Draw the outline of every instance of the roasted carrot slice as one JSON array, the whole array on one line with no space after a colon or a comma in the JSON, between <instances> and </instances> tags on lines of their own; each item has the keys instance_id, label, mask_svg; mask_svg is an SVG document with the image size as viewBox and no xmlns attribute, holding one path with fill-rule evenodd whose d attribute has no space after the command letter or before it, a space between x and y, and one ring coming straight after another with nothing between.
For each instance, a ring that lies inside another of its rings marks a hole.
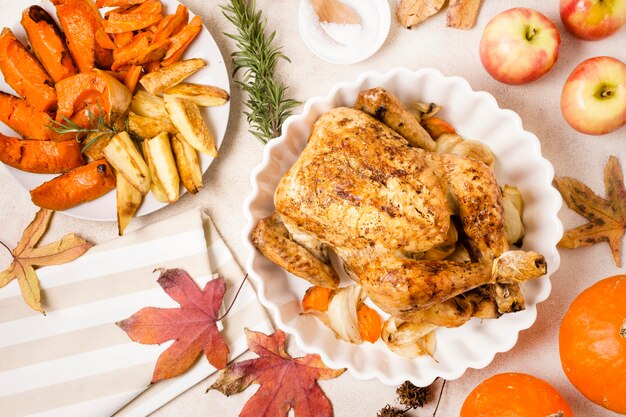
<instances>
[{"instance_id":1,"label":"roasted carrot slice","mask_svg":"<svg viewBox=\"0 0 626 417\"><path fill-rule=\"evenodd\" d=\"M104 71L96 70L94 72L88 73L81 73L65 79L57 83L56 87L59 100L59 107L57 113L57 121L63 120L63 117L70 117L88 104L99 105L103 112L107 114L112 120L116 120L119 116L126 112L129 106L132 97L129 90L119 81Z\"/></svg>"},{"instance_id":2,"label":"roasted carrot slice","mask_svg":"<svg viewBox=\"0 0 626 417\"><path fill-rule=\"evenodd\" d=\"M182 30L185 24L188 22L189 18L189 12L187 7L181 4L179 4L175 13L175 15L181 17L179 18L183 21L183 25L178 28L179 29L172 33L175 34Z\"/></svg>"},{"instance_id":3,"label":"roasted carrot slice","mask_svg":"<svg viewBox=\"0 0 626 417\"><path fill-rule=\"evenodd\" d=\"M146 2L148 0L97 0L96 4L98 8L111 7L126 7Z\"/></svg>"},{"instance_id":4,"label":"roasted carrot slice","mask_svg":"<svg viewBox=\"0 0 626 417\"><path fill-rule=\"evenodd\" d=\"M104 13L104 17L106 20L111 13L125 13L138 7L137 5L133 5L129 6L124 6L115 8L108 11Z\"/></svg>"},{"instance_id":5,"label":"roasted carrot slice","mask_svg":"<svg viewBox=\"0 0 626 417\"><path fill-rule=\"evenodd\" d=\"M139 30L146 28L158 22L162 19L162 15L159 13L143 13L131 14L111 13L108 18L109 19L103 21L104 29L106 33L121 33Z\"/></svg>"},{"instance_id":6,"label":"roasted carrot slice","mask_svg":"<svg viewBox=\"0 0 626 417\"><path fill-rule=\"evenodd\" d=\"M202 22L200 16L195 16L179 33L170 38L171 42L164 59L161 62L162 66L168 66L180 60L181 57L187 47L199 33L202 27Z\"/></svg>"},{"instance_id":7,"label":"roasted carrot slice","mask_svg":"<svg viewBox=\"0 0 626 417\"><path fill-rule=\"evenodd\" d=\"M35 140L25 140L0 134L0 161L15 168L28 172L39 173L61 173L80 166L84 164L80 144L75 141L59 141L51 140L47 141Z\"/></svg>"},{"instance_id":8,"label":"roasted carrot slice","mask_svg":"<svg viewBox=\"0 0 626 417\"><path fill-rule=\"evenodd\" d=\"M88 72L96 67L104 69L109 69L112 62L112 54L111 50L105 49L96 42L96 33L102 26L103 20L99 11L92 0L51 0L56 7L57 15L64 33L66 37L69 50L80 72Z\"/></svg>"},{"instance_id":9,"label":"roasted carrot slice","mask_svg":"<svg viewBox=\"0 0 626 417\"><path fill-rule=\"evenodd\" d=\"M0 91L0 120L19 135L27 139L42 140L50 140L53 132L46 127L52 123L50 116L46 113L38 110L22 99Z\"/></svg>"},{"instance_id":10,"label":"roasted carrot slice","mask_svg":"<svg viewBox=\"0 0 626 417\"><path fill-rule=\"evenodd\" d=\"M116 70L128 64L140 54L150 46L150 34L144 32L137 35L132 38L131 41L114 51L113 57L114 61L111 69Z\"/></svg>"},{"instance_id":11,"label":"roasted carrot slice","mask_svg":"<svg viewBox=\"0 0 626 417\"><path fill-rule=\"evenodd\" d=\"M168 39L158 42L149 43L150 34L145 32L136 36L133 40L123 47L118 49L114 53L114 62L111 68L114 70L131 65L141 65L162 59L165 55L170 43Z\"/></svg>"},{"instance_id":12,"label":"roasted carrot slice","mask_svg":"<svg viewBox=\"0 0 626 417\"><path fill-rule=\"evenodd\" d=\"M76 168L41 185L30 192L33 203L40 207L55 210L65 210L85 202L93 200L105 194L115 188L115 176L111 167L103 158L83 166Z\"/></svg>"},{"instance_id":13,"label":"roasted carrot slice","mask_svg":"<svg viewBox=\"0 0 626 417\"><path fill-rule=\"evenodd\" d=\"M358 308L357 313L358 325L360 334L363 340L374 343L381 337L382 323L381 318L375 310L364 304L363 304Z\"/></svg>"},{"instance_id":14,"label":"roasted carrot slice","mask_svg":"<svg viewBox=\"0 0 626 417\"><path fill-rule=\"evenodd\" d=\"M452 134L456 133L455 129L449 124L443 120L436 117L430 117L421 121L422 125L432 138L436 140L440 136L445 133L449 133Z\"/></svg>"},{"instance_id":15,"label":"roasted carrot slice","mask_svg":"<svg viewBox=\"0 0 626 417\"><path fill-rule=\"evenodd\" d=\"M333 289L316 286L314 286L307 289L304 296L302 300L302 307L305 312L310 310L327 311L331 298L335 295L335 290Z\"/></svg>"},{"instance_id":16,"label":"roasted carrot slice","mask_svg":"<svg viewBox=\"0 0 626 417\"><path fill-rule=\"evenodd\" d=\"M178 15L174 14L165 16L160 22L154 35L153 42L163 41L161 40L168 39L174 35L184 28L186 22Z\"/></svg>"},{"instance_id":17,"label":"roasted carrot slice","mask_svg":"<svg viewBox=\"0 0 626 417\"><path fill-rule=\"evenodd\" d=\"M140 66L136 65L130 67L126 75L126 79L125 79L124 83L131 93L135 90L137 84L142 74L143 68Z\"/></svg>"},{"instance_id":18,"label":"roasted carrot slice","mask_svg":"<svg viewBox=\"0 0 626 417\"><path fill-rule=\"evenodd\" d=\"M0 36L0 69L4 76L5 80L18 94L26 99L32 106L41 111L50 111L56 108L57 101L53 81L39 62L15 37L9 28L4 28Z\"/></svg>"},{"instance_id":19,"label":"roasted carrot slice","mask_svg":"<svg viewBox=\"0 0 626 417\"><path fill-rule=\"evenodd\" d=\"M123 32L125 33L121 33L115 34L113 35L114 41L114 42L118 48L124 47L125 46L133 40L134 36L135 36L133 32Z\"/></svg>"},{"instance_id":20,"label":"roasted carrot slice","mask_svg":"<svg viewBox=\"0 0 626 417\"><path fill-rule=\"evenodd\" d=\"M162 10L162 5L160 1L156 0L147 0L135 8L131 9L128 13L137 14L146 13L150 14L155 13L161 14Z\"/></svg>"},{"instance_id":21,"label":"roasted carrot slice","mask_svg":"<svg viewBox=\"0 0 626 417\"><path fill-rule=\"evenodd\" d=\"M105 49L113 50L117 49L117 46L109 36L104 30L103 28L99 28L96 32L95 37L95 39L97 43L101 47Z\"/></svg>"},{"instance_id":22,"label":"roasted carrot slice","mask_svg":"<svg viewBox=\"0 0 626 417\"><path fill-rule=\"evenodd\" d=\"M35 5L25 9L22 15L21 23L25 30L32 50L54 82L57 82L77 72L64 40L63 36L55 22L49 14L41 7Z\"/></svg>"}]
</instances>

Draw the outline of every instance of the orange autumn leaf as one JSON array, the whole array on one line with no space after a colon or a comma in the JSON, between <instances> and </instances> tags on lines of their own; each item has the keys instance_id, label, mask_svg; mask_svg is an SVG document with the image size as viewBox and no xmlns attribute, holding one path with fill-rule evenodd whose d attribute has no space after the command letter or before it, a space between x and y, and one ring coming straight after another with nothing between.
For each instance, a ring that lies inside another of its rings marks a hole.
<instances>
[{"instance_id":1,"label":"orange autumn leaf","mask_svg":"<svg viewBox=\"0 0 626 417\"><path fill-rule=\"evenodd\" d=\"M555 177L554 182L555 186L561 194L567 206L590 221L586 224L568 231L564 235L558 245L565 248L576 248L586 246L605 241L609 244L616 265L621 267L621 257L620 253L622 237L626 228L626 190L624 186L623 174L618 159L614 156L610 156L604 170L606 193L606 198L602 198L597 195L585 184L575 179L567 177Z\"/></svg>"},{"instance_id":2,"label":"orange autumn leaf","mask_svg":"<svg viewBox=\"0 0 626 417\"><path fill-rule=\"evenodd\" d=\"M127 333L132 340L144 344L160 344L173 339L174 343L159 356L153 374L152 383L177 376L189 369L203 351L210 364L219 369L226 367L229 352L229 348L220 334L216 323L226 288L225 281L221 278L210 280L201 291L191 277L182 269L162 270L157 281L166 293L179 304L181 308L166 308L146 307L124 320L116 324Z\"/></svg>"},{"instance_id":3,"label":"orange autumn leaf","mask_svg":"<svg viewBox=\"0 0 626 417\"><path fill-rule=\"evenodd\" d=\"M260 388L246 403L239 416L244 417L286 417L292 408L296 417L308 416L329 417L333 415L332 405L319 386L316 380L337 378L346 370L334 370L325 366L318 354L310 354L300 358L293 358L287 353L285 334L278 329L270 336L246 329L247 345L259 358L233 363L219 373L217 380L206 391L214 389L228 396L242 392L252 384L260 384Z\"/></svg>"},{"instance_id":4,"label":"orange autumn leaf","mask_svg":"<svg viewBox=\"0 0 626 417\"><path fill-rule=\"evenodd\" d=\"M17 278L24 301L33 309L45 314L41 304L41 296L39 283L34 266L43 266L64 264L78 258L93 246L90 242L74 234L67 234L61 240L40 247L36 247L49 225L53 211L45 209L41 209L23 233L22 237L15 249L11 251L14 260L7 269L0 273L0 288Z\"/></svg>"}]
</instances>

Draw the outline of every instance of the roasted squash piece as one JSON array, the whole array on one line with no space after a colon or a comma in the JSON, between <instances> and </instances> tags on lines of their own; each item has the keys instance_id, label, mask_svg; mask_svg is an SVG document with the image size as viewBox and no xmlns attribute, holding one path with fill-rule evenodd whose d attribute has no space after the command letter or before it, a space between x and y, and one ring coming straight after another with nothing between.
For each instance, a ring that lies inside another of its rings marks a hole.
<instances>
[{"instance_id":1,"label":"roasted squash piece","mask_svg":"<svg viewBox=\"0 0 626 417\"><path fill-rule=\"evenodd\" d=\"M115 188L115 177L112 167L103 159L101 159L72 170L41 185L30 192L33 203L42 208L46 208L52 210L65 210L85 202L93 200L107 193Z\"/></svg>"},{"instance_id":2,"label":"roasted squash piece","mask_svg":"<svg viewBox=\"0 0 626 417\"><path fill-rule=\"evenodd\" d=\"M64 172L84 164L80 146L78 142L72 140L68 141L55 141L25 140L0 134L0 161L15 168L28 172L39 173L59 173Z\"/></svg>"},{"instance_id":3,"label":"roasted squash piece","mask_svg":"<svg viewBox=\"0 0 626 417\"><path fill-rule=\"evenodd\" d=\"M0 69L4 76L5 81L22 97L26 98L27 102L38 110L46 112L56 109L57 100L53 81L40 63L15 37L10 29L4 28L0 36Z\"/></svg>"},{"instance_id":4,"label":"roasted squash piece","mask_svg":"<svg viewBox=\"0 0 626 417\"><path fill-rule=\"evenodd\" d=\"M103 20L98 9L92 0L51 0L56 7L57 15L67 40L68 48L80 72L88 72L96 67L103 69L109 69L112 63L112 51L104 48L96 42L96 33L102 26Z\"/></svg>"},{"instance_id":5,"label":"roasted squash piece","mask_svg":"<svg viewBox=\"0 0 626 417\"><path fill-rule=\"evenodd\" d=\"M48 140L57 136L47 126L51 124L51 117L46 113L38 110L33 107L24 100L4 92L0 92L0 121L24 138L28 139L43 140Z\"/></svg>"},{"instance_id":6,"label":"roasted squash piece","mask_svg":"<svg viewBox=\"0 0 626 417\"><path fill-rule=\"evenodd\" d=\"M36 5L34 5L23 11L21 23L25 30L33 52L45 69L55 83L77 72L66 45L65 40L56 23L48 13L42 8Z\"/></svg>"},{"instance_id":7,"label":"roasted squash piece","mask_svg":"<svg viewBox=\"0 0 626 417\"><path fill-rule=\"evenodd\" d=\"M57 121L61 121L63 117L71 117L77 112L89 103L94 104L99 103L100 107L104 113L108 115L109 120L114 121L126 112L129 106L132 97L129 90L120 82L112 76L103 71L96 70L90 73L81 73L67 78L59 82L56 86L57 92L59 99L59 106L57 114Z\"/></svg>"}]
</instances>

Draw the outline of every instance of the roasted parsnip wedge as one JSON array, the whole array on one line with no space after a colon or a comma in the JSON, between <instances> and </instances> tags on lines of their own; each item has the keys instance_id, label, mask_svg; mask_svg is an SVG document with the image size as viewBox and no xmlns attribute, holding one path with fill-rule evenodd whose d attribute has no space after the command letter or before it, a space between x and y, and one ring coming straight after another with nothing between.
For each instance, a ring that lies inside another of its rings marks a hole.
<instances>
[{"instance_id":1,"label":"roasted parsnip wedge","mask_svg":"<svg viewBox=\"0 0 626 417\"><path fill-rule=\"evenodd\" d=\"M153 167L153 174L162 187L168 202L172 203L178 200L179 196L179 188L180 180L169 139L168 133L162 133L146 141L145 149L149 155L150 162Z\"/></svg>"},{"instance_id":2,"label":"roasted parsnip wedge","mask_svg":"<svg viewBox=\"0 0 626 417\"><path fill-rule=\"evenodd\" d=\"M134 187L144 196L150 189L150 176L147 164L138 150L135 144L131 139L127 132L120 132L113 137L109 143L103 150L104 155L108 162Z\"/></svg>"},{"instance_id":3,"label":"roasted parsnip wedge","mask_svg":"<svg viewBox=\"0 0 626 417\"><path fill-rule=\"evenodd\" d=\"M177 97L187 99L193 102L199 106L219 106L225 104L229 99L229 94L224 90L214 86L194 84L192 83L181 83L162 92L164 95Z\"/></svg>"},{"instance_id":4,"label":"roasted parsnip wedge","mask_svg":"<svg viewBox=\"0 0 626 417\"><path fill-rule=\"evenodd\" d=\"M157 200L164 203L168 203L168 199L164 189L158 178L156 174L155 167L152 161L151 161L149 152L147 146L147 142L145 139L142 143L142 151L150 172L151 188L150 188L153 194Z\"/></svg>"},{"instance_id":5,"label":"roasted parsnip wedge","mask_svg":"<svg viewBox=\"0 0 626 417\"><path fill-rule=\"evenodd\" d=\"M172 134L178 133L178 131L169 118L156 118L140 116L132 112L130 112L128 116L128 130L143 139L150 139L164 132Z\"/></svg>"},{"instance_id":6,"label":"roasted parsnip wedge","mask_svg":"<svg viewBox=\"0 0 626 417\"><path fill-rule=\"evenodd\" d=\"M194 59L183 60L155 71L144 75L139 82L151 95L156 95L178 84L207 64L203 59Z\"/></svg>"},{"instance_id":7,"label":"roasted parsnip wedge","mask_svg":"<svg viewBox=\"0 0 626 417\"><path fill-rule=\"evenodd\" d=\"M143 90L138 90L136 94L133 97L131 103L131 111L140 116L154 118L168 118L168 115L165 109L164 102L162 97L155 96Z\"/></svg>"},{"instance_id":8,"label":"roasted parsnip wedge","mask_svg":"<svg viewBox=\"0 0 626 417\"><path fill-rule=\"evenodd\" d=\"M120 236L124 235L124 230L131 220L141 203L143 196L136 188L132 186L120 172L116 170L116 187L117 209L118 231Z\"/></svg>"},{"instance_id":9,"label":"roasted parsnip wedge","mask_svg":"<svg viewBox=\"0 0 626 417\"><path fill-rule=\"evenodd\" d=\"M202 172L196 149L191 146L182 136L181 133L171 137L172 149L175 157L179 175L182 182L186 189L192 194L196 194L202 186Z\"/></svg>"},{"instance_id":10,"label":"roasted parsnip wedge","mask_svg":"<svg viewBox=\"0 0 626 417\"><path fill-rule=\"evenodd\" d=\"M189 100L171 96L165 96L165 106L171 120L182 135L184 139L196 149L213 157L217 157L218 153L215 144L215 140L209 129L202 118L200 111L197 105Z\"/></svg>"}]
</instances>

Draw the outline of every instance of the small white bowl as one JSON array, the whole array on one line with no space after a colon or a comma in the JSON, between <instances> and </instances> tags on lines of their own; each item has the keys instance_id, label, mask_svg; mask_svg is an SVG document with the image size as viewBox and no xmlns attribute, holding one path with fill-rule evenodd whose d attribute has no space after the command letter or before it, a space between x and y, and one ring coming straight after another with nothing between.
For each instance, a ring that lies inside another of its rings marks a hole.
<instances>
[{"instance_id":1,"label":"small white bowl","mask_svg":"<svg viewBox=\"0 0 626 417\"><path fill-rule=\"evenodd\" d=\"M355 377L362 379L377 378L386 384L397 385L408 379L423 387L438 377L450 380L458 378L469 368L483 368L492 361L496 353L508 351L515 345L520 331L529 328L536 320L537 304L547 298L551 288L549 276L557 270L560 260L556 246L564 229L557 215L562 203L561 195L551 186L554 174L553 166L541 156L540 144L537 137L523 129L519 116L512 111L499 108L494 97L485 92L475 92L461 77L447 77L432 69L423 69L413 72L406 69L395 69L384 74L369 72L362 75L354 82L336 84L327 96L308 99L301 114L292 116L284 123L282 135L265 146L263 162L253 170L251 177L253 190L243 206L247 221L243 237L249 252L246 269L257 285L260 301L271 311L278 326L293 335L300 348L309 353L318 353L327 365L334 368L347 367ZM495 174L500 185L509 184L519 187L524 198L525 207L523 220L526 230L523 249L537 251L546 257L549 275L524 284L526 310L512 314L507 314L496 320L472 320L459 328L441 328L437 330L436 361L426 356L413 359L404 358L390 351L382 341L372 344L353 345L339 340L317 318L300 316L302 296L310 284L275 265L254 248L249 237L258 220L274 212L273 196L278 182L296 160L306 145L313 124L324 112L339 106L352 106L360 90L383 86L405 103L416 101L434 102L444 106L438 115L452 124L462 136L482 141L490 146L497 158Z\"/></svg>"},{"instance_id":2,"label":"small white bowl","mask_svg":"<svg viewBox=\"0 0 626 417\"><path fill-rule=\"evenodd\" d=\"M356 42L345 45L334 41L321 27L309 0L301 0L299 11L299 28L301 37L310 51L320 58L330 63L347 65L363 61L373 55L384 43L390 30L391 14L388 0L357 0L361 2L371 2L376 10L372 15L377 27L373 34L371 39L360 38L360 42ZM362 15L361 20L365 24L370 20Z\"/></svg>"}]
</instances>

